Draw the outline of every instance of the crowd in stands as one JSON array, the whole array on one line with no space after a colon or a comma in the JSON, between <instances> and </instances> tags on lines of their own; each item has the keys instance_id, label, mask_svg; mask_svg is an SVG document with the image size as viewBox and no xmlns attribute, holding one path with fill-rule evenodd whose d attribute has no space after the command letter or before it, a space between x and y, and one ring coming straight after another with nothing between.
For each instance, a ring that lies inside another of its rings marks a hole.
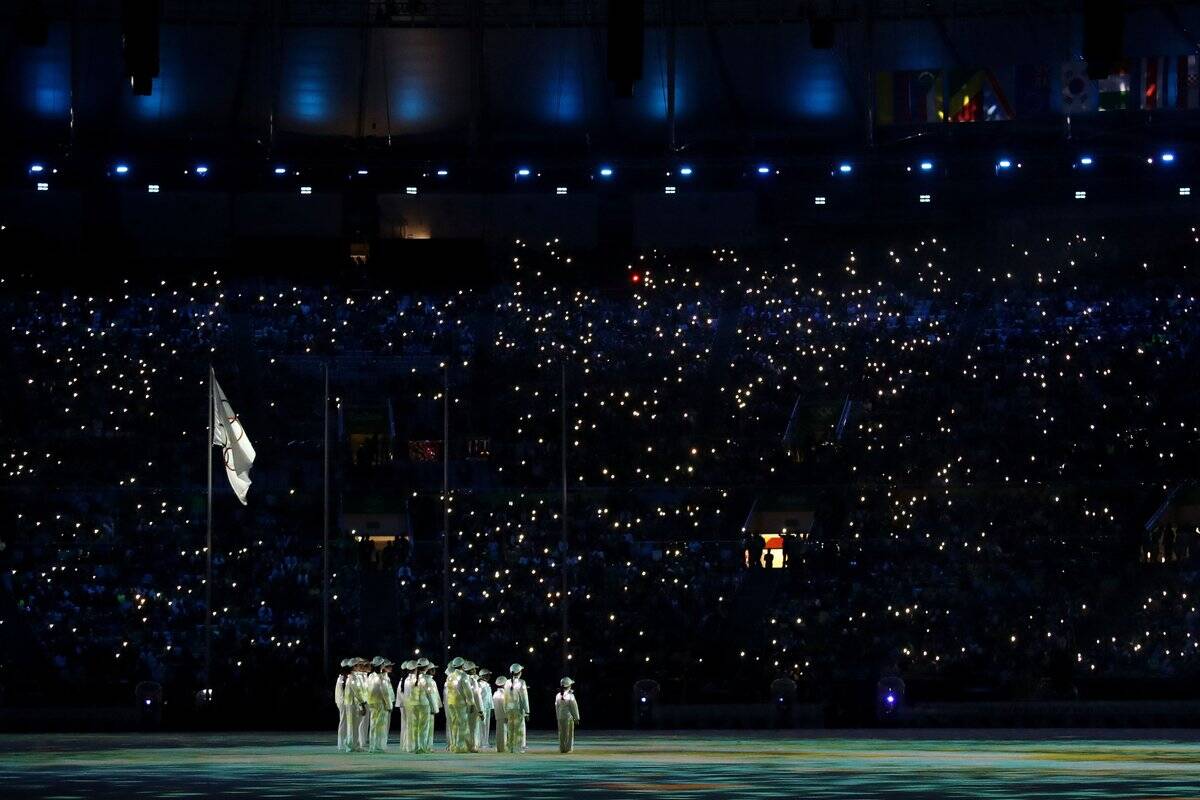
<instances>
[{"instance_id":1,"label":"crowd in stands","mask_svg":"<svg viewBox=\"0 0 1200 800\"><path fill-rule=\"evenodd\" d=\"M558 244L518 242L491 286L407 293L357 280L320 285L208 274L200 278L72 289L40 274L5 276L0 308L13 391L0 398L5 425L0 481L7 524L0 528L2 683L22 687L22 657L55 666L56 684L118 699L141 679L192 692L204 682L206 375L211 362L258 452L248 506L241 508L218 481L213 550L213 683L279 699L322 676L322 367L330 366L334 513L331 636L334 653L371 649L372 615L395 615L407 652L442 654L442 456L449 456L450 633L481 657L556 673L565 651L571 675L625 692L635 679L653 677L686 699L758 699L773 678L786 675L813 687L886 673L1004 689L1012 696L1063 696L1098 678L1194 676L1200 655L1193 525L1148 521L1168 497L1177 511L1198 465L1196 232L1165 223L1151 254L1140 231L1041 234L986 255L970 251L970 237L913 236L855 247L786 240L751 252L648 253L620 266L616 281L582 279ZM768 507L813 512L812 530L787 532L785 548L762 567L753 511ZM374 542L339 524L360 494L409 521L392 542ZM349 443L354 409L387 409L355 452Z\"/></svg>"}]
</instances>

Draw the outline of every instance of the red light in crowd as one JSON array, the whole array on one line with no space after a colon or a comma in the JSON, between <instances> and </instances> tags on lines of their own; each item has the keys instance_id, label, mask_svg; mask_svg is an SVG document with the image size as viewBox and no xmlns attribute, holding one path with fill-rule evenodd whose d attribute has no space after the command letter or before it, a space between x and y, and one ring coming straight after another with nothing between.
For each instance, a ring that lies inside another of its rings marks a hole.
<instances>
[{"instance_id":1,"label":"red light in crowd","mask_svg":"<svg viewBox=\"0 0 1200 800\"><path fill-rule=\"evenodd\" d=\"M631 281L635 283L640 282L641 278L640 274L636 273L631 274Z\"/></svg>"}]
</instances>

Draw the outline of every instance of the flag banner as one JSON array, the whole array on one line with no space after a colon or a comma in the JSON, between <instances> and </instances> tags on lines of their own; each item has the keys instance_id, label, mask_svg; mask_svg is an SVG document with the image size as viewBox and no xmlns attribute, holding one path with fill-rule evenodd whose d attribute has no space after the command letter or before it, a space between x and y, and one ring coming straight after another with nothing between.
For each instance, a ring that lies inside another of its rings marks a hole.
<instances>
[{"instance_id":1,"label":"flag banner","mask_svg":"<svg viewBox=\"0 0 1200 800\"><path fill-rule=\"evenodd\" d=\"M1014 91L1015 115L1019 118L1027 118L1046 114L1051 111L1051 94L1050 69L1045 65L1032 65L1026 64L1015 67Z\"/></svg>"},{"instance_id":2,"label":"flag banner","mask_svg":"<svg viewBox=\"0 0 1200 800\"><path fill-rule=\"evenodd\" d=\"M1098 87L1088 74L1086 62L1074 61L1061 65L1061 85L1060 110L1064 113L1088 113L1099 109Z\"/></svg>"},{"instance_id":3,"label":"flag banner","mask_svg":"<svg viewBox=\"0 0 1200 800\"><path fill-rule=\"evenodd\" d=\"M950 122L970 122L1008 120L1014 117L1013 109L1008 100L1007 95L993 71L986 69L953 71L948 75L947 86L951 89L947 99L946 120Z\"/></svg>"},{"instance_id":4,"label":"flag banner","mask_svg":"<svg viewBox=\"0 0 1200 800\"><path fill-rule=\"evenodd\" d=\"M938 122L944 120L943 101L943 74L941 70L902 70L878 73L876 81L876 122L881 125L902 124L916 124Z\"/></svg>"},{"instance_id":5,"label":"flag banner","mask_svg":"<svg viewBox=\"0 0 1200 800\"><path fill-rule=\"evenodd\" d=\"M1176 62L1176 73L1175 77L1176 89L1174 96L1176 109L1195 109L1200 108L1200 57L1192 55L1177 57Z\"/></svg>"},{"instance_id":6,"label":"flag banner","mask_svg":"<svg viewBox=\"0 0 1200 800\"><path fill-rule=\"evenodd\" d=\"M247 505L247 496L251 483L249 472L255 459L255 452L237 416L233 411L214 374L211 379L212 391L212 416L213 439L212 445L220 447L227 477L235 493L242 504Z\"/></svg>"},{"instance_id":7,"label":"flag banner","mask_svg":"<svg viewBox=\"0 0 1200 800\"><path fill-rule=\"evenodd\" d=\"M1127 65L1120 65L1108 76L1097 80L1098 102L1099 111L1129 110L1133 108L1133 76Z\"/></svg>"},{"instance_id":8,"label":"flag banner","mask_svg":"<svg viewBox=\"0 0 1200 800\"><path fill-rule=\"evenodd\" d=\"M1155 110L1168 108L1168 78L1169 70L1167 57L1155 57L1142 59L1141 66L1141 95L1140 108L1144 110Z\"/></svg>"}]
</instances>

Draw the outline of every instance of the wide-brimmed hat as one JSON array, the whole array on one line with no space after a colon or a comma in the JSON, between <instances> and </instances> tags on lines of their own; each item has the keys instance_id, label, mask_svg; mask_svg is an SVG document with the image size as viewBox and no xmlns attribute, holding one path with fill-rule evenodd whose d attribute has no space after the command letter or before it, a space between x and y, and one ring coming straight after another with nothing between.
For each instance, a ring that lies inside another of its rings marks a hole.
<instances>
[{"instance_id":1,"label":"wide-brimmed hat","mask_svg":"<svg viewBox=\"0 0 1200 800\"><path fill-rule=\"evenodd\" d=\"M381 656L375 656L370 663L374 667L380 667L384 666L387 661L387 659Z\"/></svg>"},{"instance_id":2,"label":"wide-brimmed hat","mask_svg":"<svg viewBox=\"0 0 1200 800\"><path fill-rule=\"evenodd\" d=\"M421 657L415 662L414 666L417 668L426 668L434 665L427 658Z\"/></svg>"},{"instance_id":3,"label":"wide-brimmed hat","mask_svg":"<svg viewBox=\"0 0 1200 800\"><path fill-rule=\"evenodd\" d=\"M478 673L481 678L485 677L490 677L493 673L489 670L485 668L479 668Z\"/></svg>"},{"instance_id":4,"label":"wide-brimmed hat","mask_svg":"<svg viewBox=\"0 0 1200 800\"><path fill-rule=\"evenodd\" d=\"M505 676L501 676L496 679L495 683L499 687L503 687L508 685L509 679Z\"/></svg>"},{"instance_id":5,"label":"wide-brimmed hat","mask_svg":"<svg viewBox=\"0 0 1200 800\"><path fill-rule=\"evenodd\" d=\"M560 687L564 688L568 688L576 682L574 680L568 677L565 677L560 680Z\"/></svg>"},{"instance_id":6,"label":"wide-brimmed hat","mask_svg":"<svg viewBox=\"0 0 1200 800\"><path fill-rule=\"evenodd\" d=\"M342 659L340 663L340 667L345 668L351 666L351 659Z\"/></svg>"},{"instance_id":7,"label":"wide-brimmed hat","mask_svg":"<svg viewBox=\"0 0 1200 800\"><path fill-rule=\"evenodd\" d=\"M461 668L466 661L461 657L453 657L447 666L450 669L454 669Z\"/></svg>"},{"instance_id":8,"label":"wide-brimmed hat","mask_svg":"<svg viewBox=\"0 0 1200 800\"><path fill-rule=\"evenodd\" d=\"M515 663L510 666L509 671L514 674L522 672L524 668L520 663Z\"/></svg>"},{"instance_id":9,"label":"wide-brimmed hat","mask_svg":"<svg viewBox=\"0 0 1200 800\"><path fill-rule=\"evenodd\" d=\"M466 659L463 663L461 668L465 671L469 672L477 670L477 665L473 662Z\"/></svg>"},{"instance_id":10,"label":"wide-brimmed hat","mask_svg":"<svg viewBox=\"0 0 1200 800\"><path fill-rule=\"evenodd\" d=\"M364 659L360 657L356 657L351 660L350 666L357 666L369 663Z\"/></svg>"}]
</instances>

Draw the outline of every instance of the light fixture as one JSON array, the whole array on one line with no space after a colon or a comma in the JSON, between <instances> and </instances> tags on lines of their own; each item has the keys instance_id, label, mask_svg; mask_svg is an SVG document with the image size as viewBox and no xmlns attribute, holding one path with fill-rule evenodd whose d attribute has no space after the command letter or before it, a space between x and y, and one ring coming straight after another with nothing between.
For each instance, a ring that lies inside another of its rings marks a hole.
<instances>
[{"instance_id":1,"label":"light fixture","mask_svg":"<svg viewBox=\"0 0 1200 800\"><path fill-rule=\"evenodd\" d=\"M1160 160L1164 163L1171 163L1175 160L1175 156L1173 152L1167 151L1160 154Z\"/></svg>"},{"instance_id":2,"label":"light fixture","mask_svg":"<svg viewBox=\"0 0 1200 800\"><path fill-rule=\"evenodd\" d=\"M931 203L931 195L927 194L920 194L918 200L919 198L919 203L928 204L926 203Z\"/></svg>"},{"instance_id":3,"label":"light fixture","mask_svg":"<svg viewBox=\"0 0 1200 800\"><path fill-rule=\"evenodd\" d=\"M48 183L44 182L38 182L36 186L37 191L48 191L49 187Z\"/></svg>"},{"instance_id":4,"label":"light fixture","mask_svg":"<svg viewBox=\"0 0 1200 800\"><path fill-rule=\"evenodd\" d=\"M599 174L601 177L608 178L613 176L614 172L612 168L608 166L602 166L599 170Z\"/></svg>"},{"instance_id":5,"label":"light fixture","mask_svg":"<svg viewBox=\"0 0 1200 800\"><path fill-rule=\"evenodd\" d=\"M1090 166L1094 163L1092 156L1082 156L1079 160L1079 164L1083 166Z\"/></svg>"},{"instance_id":6,"label":"light fixture","mask_svg":"<svg viewBox=\"0 0 1200 800\"><path fill-rule=\"evenodd\" d=\"M160 186L157 184L148 184L147 189L148 193L160 193Z\"/></svg>"},{"instance_id":7,"label":"light fixture","mask_svg":"<svg viewBox=\"0 0 1200 800\"><path fill-rule=\"evenodd\" d=\"M130 168L125 164L119 164L115 166L115 172L119 175L123 175L128 173Z\"/></svg>"},{"instance_id":8,"label":"light fixture","mask_svg":"<svg viewBox=\"0 0 1200 800\"><path fill-rule=\"evenodd\" d=\"M556 189L556 195L568 195L568 187L564 186L557 186Z\"/></svg>"},{"instance_id":9,"label":"light fixture","mask_svg":"<svg viewBox=\"0 0 1200 800\"><path fill-rule=\"evenodd\" d=\"M196 165L195 170L196 174L202 177L208 174L209 168L205 165Z\"/></svg>"},{"instance_id":10,"label":"light fixture","mask_svg":"<svg viewBox=\"0 0 1200 800\"><path fill-rule=\"evenodd\" d=\"M405 192L409 195L416 195L418 192L418 188L415 186L407 186Z\"/></svg>"},{"instance_id":11,"label":"light fixture","mask_svg":"<svg viewBox=\"0 0 1200 800\"><path fill-rule=\"evenodd\" d=\"M689 166L682 166L679 170L679 175L686 177L693 175L693 168Z\"/></svg>"},{"instance_id":12,"label":"light fixture","mask_svg":"<svg viewBox=\"0 0 1200 800\"><path fill-rule=\"evenodd\" d=\"M303 195L312 195L312 186L300 186L300 193Z\"/></svg>"},{"instance_id":13,"label":"light fixture","mask_svg":"<svg viewBox=\"0 0 1200 800\"><path fill-rule=\"evenodd\" d=\"M771 168L767 165L759 165L757 168L757 173L760 175L767 175L771 173Z\"/></svg>"},{"instance_id":14,"label":"light fixture","mask_svg":"<svg viewBox=\"0 0 1200 800\"><path fill-rule=\"evenodd\" d=\"M676 187L672 185L668 185L664 187L664 193L672 195L676 193Z\"/></svg>"},{"instance_id":15,"label":"light fixture","mask_svg":"<svg viewBox=\"0 0 1200 800\"><path fill-rule=\"evenodd\" d=\"M45 171L45 166L39 163L35 163L29 167L29 172L35 174L39 174Z\"/></svg>"},{"instance_id":16,"label":"light fixture","mask_svg":"<svg viewBox=\"0 0 1200 800\"><path fill-rule=\"evenodd\" d=\"M1186 186L1180 186L1178 192L1180 196L1190 196L1191 191L1190 187Z\"/></svg>"},{"instance_id":17,"label":"light fixture","mask_svg":"<svg viewBox=\"0 0 1200 800\"><path fill-rule=\"evenodd\" d=\"M1074 198L1078 200L1086 199L1087 195L1086 191L1082 190L1076 190L1074 193Z\"/></svg>"},{"instance_id":18,"label":"light fixture","mask_svg":"<svg viewBox=\"0 0 1200 800\"><path fill-rule=\"evenodd\" d=\"M922 161L919 166L921 171L927 172L933 170L933 163L930 161Z\"/></svg>"},{"instance_id":19,"label":"light fixture","mask_svg":"<svg viewBox=\"0 0 1200 800\"><path fill-rule=\"evenodd\" d=\"M436 172L437 176L441 177L445 177L449 174L448 170L444 169L438 169Z\"/></svg>"},{"instance_id":20,"label":"light fixture","mask_svg":"<svg viewBox=\"0 0 1200 800\"><path fill-rule=\"evenodd\" d=\"M1009 169L1012 165L1011 160L1007 159L1002 159L997 162L997 169L1004 170Z\"/></svg>"},{"instance_id":21,"label":"light fixture","mask_svg":"<svg viewBox=\"0 0 1200 800\"><path fill-rule=\"evenodd\" d=\"M822 206L826 205L826 196L814 196L814 205Z\"/></svg>"},{"instance_id":22,"label":"light fixture","mask_svg":"<svg viewBox=\"0 0 1200 800\"><path fill-rule=\"evenodd\" d=\"M273 171L275 175L280 176L285 175L287 170L281 166L276 166Z\"/></svg>"},{"instance_id":23,"label":"light fixture","mask_svg":"<svg viewBox=\"0 0 1200 800\"><path fill-rule=\"evenodd\" d=\"M522 178L528 177L532 174L530 168L526 167L521 167L516 170L516 176Z\"/></svg>"},{"instance_id":24,"label":"light fixture","mask_svg":"<svg viewBox=\"0 0 1200 800\"><path fill-rule=\"evenodd\" d=\"M852 165L848 163L843 163L838 166L838 171L842 174L850 174L853 169Z\"/></svg>"}]
</instances>

